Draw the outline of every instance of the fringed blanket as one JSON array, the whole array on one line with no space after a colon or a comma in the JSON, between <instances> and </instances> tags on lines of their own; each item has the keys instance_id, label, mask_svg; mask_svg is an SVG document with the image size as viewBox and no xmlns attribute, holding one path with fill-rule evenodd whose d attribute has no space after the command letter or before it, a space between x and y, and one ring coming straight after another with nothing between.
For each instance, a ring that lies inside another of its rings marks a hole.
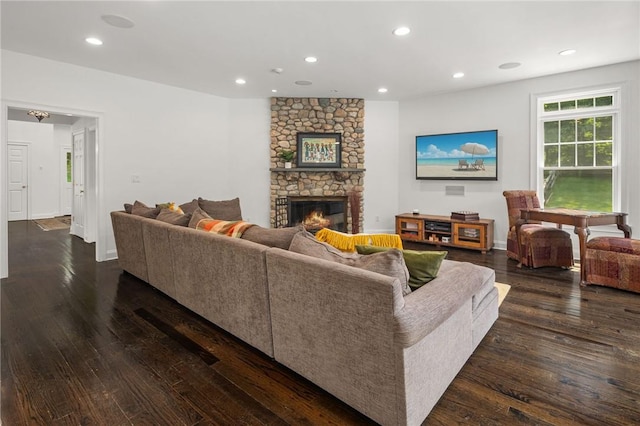
<instances>
[{"instance_id":1,"label":"fringed blanket","mask_svg":"<svg viewBox=\"0 0 640 426\"><path fill-rule=\"evenodd\" d=\"M237 238L240 238L244 231L254 225L254 224L243 221L228 221L213 219L202 219L196 224L196 229Z\"/></svg>"},{"instance_id":2,"label":"fringed blanket","mask_svg":"<svg viewBox=\"0 0 640 426\"><path fill-rule=\"evenodd\" d=\"M325 242L338 249L345 252L356 252L355 245L372 245L382 247L389 247L403 249L402 242L398 234L347 234L332 230L324 227L315 234L316 239L320 241Z\"/></svg>"}]
</instances>

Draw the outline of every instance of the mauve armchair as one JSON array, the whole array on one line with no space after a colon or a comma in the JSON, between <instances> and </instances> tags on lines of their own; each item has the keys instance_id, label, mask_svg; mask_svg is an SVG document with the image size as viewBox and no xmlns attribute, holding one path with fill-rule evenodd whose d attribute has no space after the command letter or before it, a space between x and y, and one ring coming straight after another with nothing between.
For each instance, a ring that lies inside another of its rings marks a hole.
<instances>
[{"instance_id":1,"label":"mauve armchair","mask_svg":"<svg viewBox=\"0 0 640 426\"><path fill-rule=\"evenodd\" d=\"M540 208L539 200L535 191L527 190L510 190L503 192L507 205L509 220L509 229L507 237L507 256L529 267L535 268L547 266L563 267L567 268L573 266L573 249L570 234L557 227L547 226L537 223L522 224L520 213L521 209L532 208ZM520 244L518 245L517 229L520 224Z\"/></svg>"}]
</instances>

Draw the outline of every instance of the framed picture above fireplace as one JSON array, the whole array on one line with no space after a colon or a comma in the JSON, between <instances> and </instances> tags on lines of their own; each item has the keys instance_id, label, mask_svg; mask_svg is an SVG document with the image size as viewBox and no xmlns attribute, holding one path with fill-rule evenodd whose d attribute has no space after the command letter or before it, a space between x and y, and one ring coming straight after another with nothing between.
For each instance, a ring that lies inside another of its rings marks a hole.
<instances>
[{"instance_id":1,"label":"framed picture above fireplace","mask_svg":"<svg viewBox=\"0 0 640 426\"><path fill-rule=\"evenodd\" d=\"M341 168L341 133L297 133L297 167L336 168Z\"/></svg>"}]
</instances>

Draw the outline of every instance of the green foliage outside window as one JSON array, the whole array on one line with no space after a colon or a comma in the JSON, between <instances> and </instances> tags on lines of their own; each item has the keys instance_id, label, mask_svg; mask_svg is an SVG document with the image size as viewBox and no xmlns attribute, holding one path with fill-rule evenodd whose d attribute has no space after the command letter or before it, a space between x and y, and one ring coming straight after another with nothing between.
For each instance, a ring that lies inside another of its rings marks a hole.
<instances>
[{"instance_id":1,"label":"green foliage outside window","mask_svg":"<svg viewBox=\"0 0 640 426\"><path fill-rule=\"evenodd\" d=\"M66 156L66 182L71 184L72 180L72 168L71 153L67 151Z\"/></svg>"},{"instance_id":2,"label":"green foliage outside window","mask_svg":"<svg viewBox=\"0 0 640 426\"><path fill-rule=\"evenodd\" d=\"M565 208L598 211L613 211L613 169L614 115L596 116L595 108L605 108L613 106L614 102L612 95L560 100L543 104L543 165L545 208ZM573 114L584 109L584 116L575 119ZM563 118L563 111L573 116ZM593 116L588 110L593 110Z\"/></svg>"}]
</instances>

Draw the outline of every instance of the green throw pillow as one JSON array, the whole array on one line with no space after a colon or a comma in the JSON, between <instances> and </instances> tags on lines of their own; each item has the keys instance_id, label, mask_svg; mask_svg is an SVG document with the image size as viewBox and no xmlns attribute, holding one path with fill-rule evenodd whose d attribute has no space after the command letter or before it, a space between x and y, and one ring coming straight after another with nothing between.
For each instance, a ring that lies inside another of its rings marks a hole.
<instances>
[{"instance_id":1,"label":"green throw pillow","mask_svg":"<svg viewBox=\"0 0 640 426\"><path fill-rule=\"evenodd\" d=\"M410 275L409 284L412 290L416 289L436 278L440 268L442 261L447 255L448 251L428 251L402 250L404 260ZM356 245L357 253L366 255L389 250L391 248L366 245Z\"/></svg>"}]
</instances>

